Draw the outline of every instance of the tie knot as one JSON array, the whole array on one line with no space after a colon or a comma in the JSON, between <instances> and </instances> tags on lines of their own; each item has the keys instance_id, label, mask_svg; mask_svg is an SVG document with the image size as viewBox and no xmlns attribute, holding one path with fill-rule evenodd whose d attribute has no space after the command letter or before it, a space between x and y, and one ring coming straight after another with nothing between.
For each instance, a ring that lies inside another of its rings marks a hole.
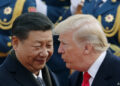
<instances>
[{"instance_id":1,"label":"tie knot","mask_svg":"<svg viewBox=\"0 0 120 86\"><path fill-rule=\"evenodd\" d=\"M91 76L90 76L88 72L85 72L83 76L83 79L82 86L91 86L89 84L89 80Z\"/></svg>"},{"instance_id":2,"label":"tie knot","mask_svg":"<svg viewBox=\"0 0 120 86\"><path fill-rule=\"evenodd\" d=\"M91 76L90 75L88 72L85 72L83 78L87 80L89 80Z\"/></svg>"},{"instance_id":3,"label":"tie knot","mask_svg":"<svg viewBox=\"0 0 120 86\"><path fill-rule=\"evenodd\" d=\"M38 83L42 86L45 86L45 83L42 78L38 77L37 78Z\"/></svg>"},{"instance_id":4,"label":"tie knot","mask_svg":"<svg viewBox=\"0 0 120 86\"><path fill-rule=\"evenodd\" d=\"M90 75L88 72L85 72L83 76L83 80L85 84L88 83L89 83L89 80L91 76ZM87 85L85 85L85 86L86 86Z\"/></svg>"}]
</instances>

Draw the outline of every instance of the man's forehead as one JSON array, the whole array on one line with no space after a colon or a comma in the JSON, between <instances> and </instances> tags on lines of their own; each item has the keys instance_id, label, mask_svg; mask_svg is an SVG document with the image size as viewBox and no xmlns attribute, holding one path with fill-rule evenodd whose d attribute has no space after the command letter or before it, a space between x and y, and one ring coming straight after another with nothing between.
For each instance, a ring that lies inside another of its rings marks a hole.
<instances>
[{"instance_id":1,"label":"man's forehead","mask_svg":"<svg viewBox=\"0 0 120 86\"><path fill-rule=\"evenodd\" d=\"M64 42L66 42L71 39L71 36L67 34L60 34L58 40Z\"/></svg>"},{"instance_id":2,"label":"man's forehead","mask_svg":"<svg viewBox=\"0 0 120 86\"><path fill-rule=\"evenodd\" d=\"M59 41L63 41L64 39L64 35L62 34L60 34L58 39Z\"/></svg>"}]
</instances>

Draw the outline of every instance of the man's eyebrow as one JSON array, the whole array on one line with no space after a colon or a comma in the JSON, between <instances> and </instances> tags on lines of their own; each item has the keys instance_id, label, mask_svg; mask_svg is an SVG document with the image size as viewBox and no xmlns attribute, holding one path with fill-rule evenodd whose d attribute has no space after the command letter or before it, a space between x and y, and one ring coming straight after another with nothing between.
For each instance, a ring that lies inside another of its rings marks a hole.
<instances>
[{"instance_id":1,"label":"man's eyebrow","mask_svg":"<svg viewBox=\"0 0 120 86\"><path fill-rule=\"evenodd\" d=\"M35 42L42 43L44 41L42 40L35 40ZM53 40L48 40L48 42L53 42Z\"/></svg>"}]
</instances>

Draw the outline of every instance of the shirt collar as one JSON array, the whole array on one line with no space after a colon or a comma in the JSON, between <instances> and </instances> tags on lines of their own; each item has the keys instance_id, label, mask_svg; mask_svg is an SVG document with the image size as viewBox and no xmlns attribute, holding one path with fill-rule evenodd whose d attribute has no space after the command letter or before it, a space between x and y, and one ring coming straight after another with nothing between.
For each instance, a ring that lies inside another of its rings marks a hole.
<instances>
[{"instance_id":1,"label":"shirt collar","mask_svg":"<svg viewBox=\"0 0 120 86\"><path fill-rule=\"evenodd\" d=\"M97 59L92 65L89 69L88 72L91 76L93 78L95 78L95 76L98 70L104 59L106 55L106 51L105 51L101 54L100 55Z\"/></svg>"},{"instance_id":2,"label":"shirt collar","mask_svg":"<svg viewBox=\"0 0 120 86\"><path fill-rule=\"evenodd\" d=\"M39 74L38 76L34 74L33 75L36 79L38 77L42 78L42 71L40 69Z\"/></svg>"}]
</instances>

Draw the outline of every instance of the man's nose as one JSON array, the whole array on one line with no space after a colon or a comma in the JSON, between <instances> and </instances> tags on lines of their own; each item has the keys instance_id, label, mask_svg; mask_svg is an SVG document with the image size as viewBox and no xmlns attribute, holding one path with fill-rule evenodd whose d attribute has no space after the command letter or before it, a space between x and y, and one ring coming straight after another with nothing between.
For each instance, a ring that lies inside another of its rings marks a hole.
<instances>
[{"instance_id":1,"label":"man's nose","mask_svg":"<svg viewBox=\"0 0 120 86\"><path fill-rule=\"evenodd\" d=\"M62 46L61 43L58 49L58 53L61 53L61 55L64 51Z\"/></svg>"},{"instance_id":2,"label":"man's nose","mask_svg":"<svg viewBox=\"0 0 120 86\"><path fill-rule=\"evenodd\" d=\"M43 48L40 53L40 56L45 57L49 56L48 55L48 50L45 48Z\"/></svg>"}]
</instances>

